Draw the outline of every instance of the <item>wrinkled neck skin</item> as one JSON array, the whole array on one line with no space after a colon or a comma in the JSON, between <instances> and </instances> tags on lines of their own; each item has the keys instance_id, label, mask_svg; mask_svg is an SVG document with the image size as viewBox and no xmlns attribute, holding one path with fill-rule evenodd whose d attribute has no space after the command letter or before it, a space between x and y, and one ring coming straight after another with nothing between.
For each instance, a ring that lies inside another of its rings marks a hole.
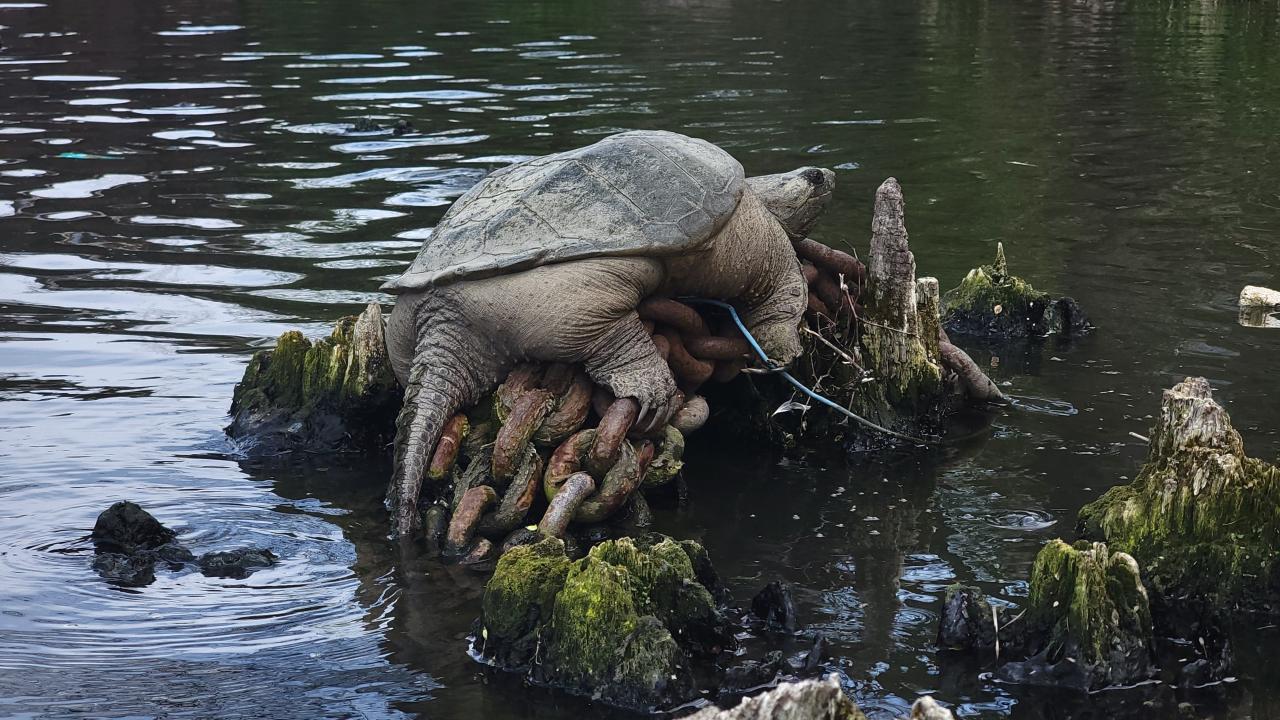
<instances>
[{"instance_id":1,"label":"wrinkled neck skin","mask_svg":"<svg viewBox=\"0 0 1280 720\"><path fill-rule=\"evenodd\" d=\"M748 189L744 194L737 211L702 252L666 259L667 277L660 292L669 296L692 295L730 301L738 308L744 322L761 343L771 358L785 363L799 355L798 326L806 306L807 290L791 240L786 231L755 193Z\"/></svg>"}]
</instances>

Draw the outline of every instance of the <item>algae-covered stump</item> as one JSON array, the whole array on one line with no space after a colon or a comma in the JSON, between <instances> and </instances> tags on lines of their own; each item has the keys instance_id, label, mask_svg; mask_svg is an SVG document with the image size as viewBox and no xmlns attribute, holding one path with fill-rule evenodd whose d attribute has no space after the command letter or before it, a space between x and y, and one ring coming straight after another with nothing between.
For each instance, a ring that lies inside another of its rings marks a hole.
<instances>
[{"instance_id":1,"label":"algae-covered stump","mask_svg":"<svg viewBox=\"0 0 1280 720\"><path fill-rule=\"evenodd\" d=\"M1188 378L1163 393L1161 412L1152 433L1148 459L1132 484L1114 487L1079 512L1080 535L1101 540L1136 557L1156 602L1179 614L1221 619L1258 615L1274 617L1280 613L1280 562L1280 469L1270 463L1246 456L1241 437L1232 426L1229 415L1213 398L1209 383L1204 378Z\"/></svg>"},{"instance_id":2,"label":"algae-covered stump","mask_svg":"<svg viewBox=\"0 0 1280 720\"><path fill-rule=\"evenodd\" d=\"M876 191L866 272L843 273L837 279L823 275L823 267L808 270L817 277L803 336L804 352L793 364L791 372L811 388L891 433L854 421L813 401L777 379L746 377L709 393L712 410L711 429L756 440L766 438L778 446L842 443L855 450L925 443L942 429L945 417L967 402L1002 402L1003 396L964 351L950 344L941 330L937 279L916 276L916 259L909 247L902 187L890 177Z\"/></svg>"},{"instance_id":3,"label":"algae-covered stump","mask_svg":"<svg viewBox=\"0 0 1280 720\"><path fill-rule=\"evenodd\" d=\"M562 541L552 537L535 544L516 547L503 554L485 591L476 642L481 654L503 669L525 673L531 682L594 698L610 705L643 711L668 707L695 697L695 665L708 664L722 651L735 645L732 634L708 587L701 582L695 564L705 559L701 547L689 541L679 542L660 536L606 541L592 548L582 560L569 561Z\"/></svg>"},{"instance_id":4,"label":"algae-covered stump","mask_svg":"<svg viewBox=\"0 0 1280 720\"><path fill-rule=\"evenodd\" d=\"M1002 244L998 242L995 262L972 269L957 287L947 292L942 299L946 307L943 324L948 332L991 339L1009 339L1050 336L1069 337L1081 335L1091 329L1086 316L1075 300L1069 297L1054 298L1048 293L1037 290L1025 280L1010 273Z\"/></svg>"},{"instance_id":5,"label":"algae-covered stump","mask_svg":"<svg viewBox=\"0 0 1280 720\"><path fill-rule=\"evenodd\" d=\"M1111 551L1105 544L1081 542L1073 545L1054 539L1040 551L1033 566L1029 597L1020 613L990 604L977 588L955 585L947 589L938 643L945 648L968 651L1002 662L996 673L1007 682L1070 687L1086 691L1144 680L1154 675L1153 634L1149 602L1135 560L1125 553Z\"/></svg>"},{"instance_id":6,"label":"algae-covered stump","mask_svg":"<svg viewBox=\"0 0 1280 720\"><path fill-rule=\"evenodd\" d=\"M341 318L330 335L313 343L296 330L282 334L273 349L255 352L234 392L231 408L232 421L226 431L249 454L268 455L295 450L328 451L380 449L392 439L402 394L391 370L386 349L382 313L377 303L371 303L361 315Z\"/></svg>"}]
</instances>

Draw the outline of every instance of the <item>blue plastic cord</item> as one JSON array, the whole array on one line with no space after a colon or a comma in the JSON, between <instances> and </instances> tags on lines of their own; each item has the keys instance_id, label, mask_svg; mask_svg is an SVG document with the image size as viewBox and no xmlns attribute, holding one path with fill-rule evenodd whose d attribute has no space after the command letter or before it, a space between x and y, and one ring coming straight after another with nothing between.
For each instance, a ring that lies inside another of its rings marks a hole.
<instances>
[{"instance_id":1,"label":"blue plastic cord","mask_svg":"<svg viewBox=\"0 0 1280 720\"><path fill-rule=\"evenodd\" d=\"M841 413L863 425L889 435L917 444L926 445L931 444L923 439L906 435L886 428L856 414L844 407L810 389L789 373L776 365L768 356L742 321L735 308L729 304L721 301L699 298L683 297L678 300L689 303L710 305L727 310L738 328L751 347L759 356L766 366L784 378L797 389L807 396Z\"/></svg>"}]
</instances>

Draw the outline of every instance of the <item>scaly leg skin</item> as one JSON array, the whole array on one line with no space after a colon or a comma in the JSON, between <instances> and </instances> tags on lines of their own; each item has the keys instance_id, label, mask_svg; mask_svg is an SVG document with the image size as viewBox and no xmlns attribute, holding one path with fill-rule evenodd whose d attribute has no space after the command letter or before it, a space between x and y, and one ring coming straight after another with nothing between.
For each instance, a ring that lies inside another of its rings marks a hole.
<instances>
[{"instance_id":1,"label":"scaly leg skin","mask_svg":"<svg viewBox=\"0 0 1280 720\"><path fill-rule=\"evenodd\" d=\"M662 358L636 313L632 311L618 321L601 336L597 345L585 360L586 371L593 380L607 387L617 398L630 397L638 401L640 409L635 426L644 431L663 426L678 408L676 404L678 388L668 365Z\"/></svg>"},{"instance_id":2,"label":"scaly leg skin","mask_svg":"<svg viewBox=\"0 0 1280 720\"><path fill-rule=\"evenodd\" d=\"M395 467L387 498L393 521L393 534L407 541L419 525L418 502L428 463L438 441L445 422L457 411L476 402L496 384L505 370L504 356L473 329L459 313L452 293L427 291L419 298L403 298L396 307L411 314L402 317L396 332L406 333L412 326L413 356L408 360L394 356L404 352L408 344L402 339L392 344L393 363L409 367L403 404L398 418L395 445Z\"/></svg>"}]
</instances>

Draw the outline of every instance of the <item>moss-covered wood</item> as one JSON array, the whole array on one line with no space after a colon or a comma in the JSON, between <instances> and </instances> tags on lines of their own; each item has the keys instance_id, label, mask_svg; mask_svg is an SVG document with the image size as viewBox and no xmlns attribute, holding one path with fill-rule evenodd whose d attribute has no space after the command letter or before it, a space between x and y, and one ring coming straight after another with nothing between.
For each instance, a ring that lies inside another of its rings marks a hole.
<instances>
[{"instance_id":1,"label":"moss-covered wood","mask_svg":"<svg viewBox=\"0 0 1280 720\"><path fill-rule=\"evenodd\" d=\"M233 419L226 432L248 453L270 454L295 450L322 451L380 449L390 441L402 394L391 370L385 344L382 313L378 304L370 304L361 315L340 318L330 335L313 343L296 330L282 334L273 349L255 352L235 390L230 411Z\"/></svg>"},{"instance_id":2,"label":"moss-covered wood","mask_svg":"<svg viewBox=\"0 0 1280 720\"><path fill-rule=\"evenodd\" d=\"M1071 545L1055 539L1040 550L1033 567L1028 598L1020 611L992 605L977 588L956 585L947 589L938 643L950 649L973 651L1001 662L996 675L1011 682L1093 689L1145 680L1154 674L1153 629L1150 606L1135 559L1125 553L1112 551L1105 544L1082 542Z\"/></svg>"},{"instance_id":3,"label":"moss-covered wood","mask_svg":"<svg viewBox=\"0 0 1280 720\"><path fill-rule=\"evenodd\" d=\"M1101 540L1136 557L1155 596L1174 599L1184 609L1193 605L1198 613L1225 618L1243 613L1280 613L1277 585L1280 566L1280 467L1245 455L1243 444L1227 413L1213 398L1209 383L1204 378L1188 378L1163 394L1161 412L1152 433L1149 457L1133 483L1113 488L1080 511L1079 530L1083 536Z\"/></svg>"},{"instance_id":4,"label":"moss-covered wood","mask_svg":"<svg viewBox=\"0 0 1280 720\"><path fill-rule=\"evenodd\" d=\"M691 699L695 695L693 668L695 661L706 662L734 643L730 631L696 565L706 560L700 547L658 536L606 541L592 548L584 558L572 562L566 557L563 542L554 538L511 549L500 558L484 595L479 644L481 653L505 669L526 672L531 681L596 698L608 704L639 710L664 707Z\"/></svg>"},{"instance_id":5,"label":"moss-covered wood","mask_svg":"<svg viewBox=\"0 0 1280 720\"><path fill-rule=\"evenodd\" d=\"M1084 313L1073 299L1066 297L1054 299L1048 293L1037 290L1027 281L1010 273L1002 244L998 242L994 263L972 269L957 287L947 292L943 298L945 309L943 324L952 333L998 339L1041 337L1048 335L1071 336L1086 333L1090 327Z\"/></svg>"}]
</instances>

